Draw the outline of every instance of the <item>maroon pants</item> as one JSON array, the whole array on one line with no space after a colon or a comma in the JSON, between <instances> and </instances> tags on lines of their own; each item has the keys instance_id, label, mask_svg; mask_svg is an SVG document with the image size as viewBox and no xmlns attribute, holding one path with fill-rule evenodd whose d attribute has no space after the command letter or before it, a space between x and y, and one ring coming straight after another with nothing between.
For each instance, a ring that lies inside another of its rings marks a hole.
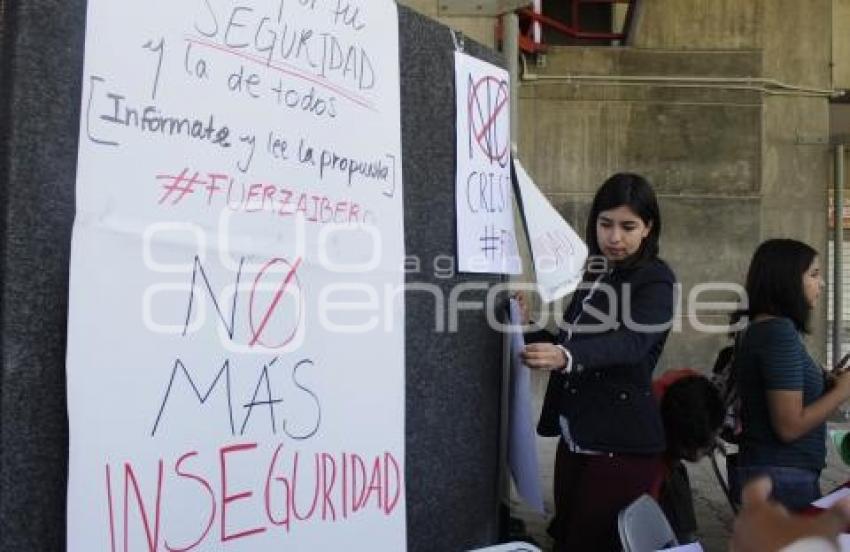
<instances>
[{"instance_id":1,"label":"maroon pants","mask_svg":"<svg viewBox=\"0 0 850 552\"><path fill-rule=\"evenodd\" d=\"M617 517L620 511L643 493L650 493L660 476L662 464L660 455L591 455L570 453L561 439L557 449L554 479L555 517L550 527L550 531L555 539L557 552L620 551L621 546L617 528Z\"/></svg>"}]
</instances>

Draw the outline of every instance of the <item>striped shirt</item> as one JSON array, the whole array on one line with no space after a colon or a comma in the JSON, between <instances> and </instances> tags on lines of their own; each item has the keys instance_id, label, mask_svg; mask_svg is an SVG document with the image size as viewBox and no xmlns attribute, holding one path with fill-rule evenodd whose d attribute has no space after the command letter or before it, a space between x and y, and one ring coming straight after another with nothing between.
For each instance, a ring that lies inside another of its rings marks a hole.
<instances>
[{"instance_id":1,"label":"striped shirt","mask_svg":"<svg viewBox=\"0 0 850 552\"><path fill-rule=\"evenodd\" d=\"M746 331L735 354L734 368L737 374L741 405L741 416L743 429L740 451L740 464L748 466L759 465L782 466L819 470L825 465L825 424L821 424L791 443L783 443L773 429L768 407L766 392L772 390L802 391L804 406L808 406L824 394L824 381L823 372L808 353L796 328L789 319L777 317L752 323Z\"/></svg>"}]
</instances>

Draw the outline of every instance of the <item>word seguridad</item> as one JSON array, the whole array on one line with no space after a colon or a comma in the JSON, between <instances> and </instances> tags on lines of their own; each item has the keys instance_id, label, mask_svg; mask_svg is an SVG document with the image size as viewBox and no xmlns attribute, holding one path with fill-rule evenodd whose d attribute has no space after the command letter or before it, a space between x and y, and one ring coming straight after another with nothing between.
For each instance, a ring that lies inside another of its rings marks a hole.
<instances>
[{"instance_id":1,"label":"word seguridad","mask_svg":"<svg viewBox=\"0 0 850 552\"><path fill-rule=\"evenodd\" d=\"M347 44L330 32L318 32L308 27L296 27L294 23L285 20L283 3L277 15L271 16L257 12L252 6L238 5L230 7L219 7L211 0L204 0L204 14L195 21L194 29L207 39L215 40L229 49L253 52L267 64L285 61L298 63L320 77L333 77L356 85L360 91L374 88L376 83L376 73L370 56L364 48L356 44Z\"/></svg>"}]
</instances>

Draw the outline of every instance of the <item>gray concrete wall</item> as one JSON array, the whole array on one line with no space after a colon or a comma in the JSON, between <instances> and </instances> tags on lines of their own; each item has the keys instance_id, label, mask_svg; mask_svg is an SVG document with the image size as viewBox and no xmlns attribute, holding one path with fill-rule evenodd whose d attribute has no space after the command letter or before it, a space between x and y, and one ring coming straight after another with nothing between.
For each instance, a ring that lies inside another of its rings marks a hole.
<instances>
[{"instance_id":1,"label":"gray concrete wall","mask_svg":"<svg viewBox=\"0 0 850 552\"><path fill-rule=\"evenodd\" d=\"M832 27L832 77L834 87L842 89L850 89L850 0L833 0Z\"/></svg>"},{"instance_id":2,"label":"gray concrete wall","mask_svg":"<svg viewBox=\"0 0 850 552\"><path fill-rule=\"evenodd\" d=\"M819 143L829 138L829 102L825 97L771 96L764 100L762 207L762 238L780 236L800 239L812 245L822 253L824 265L827 245L827 192L831 182L832 155L829 146ZM813 0L806 2L791 0L765 1L763 29L764 75L794 85L826 89L831 87L832 36L831 38L833 0ZM821 361L826 360L826 298L824 293L820 307L813 318L813 331L808 343L810 351Z\"/></svg>"},{"instance_id":3,"label":"gray concrete wall","mask_svg":"<svg viewBox=\"0 0 850 552\"><path fill-rule=\"evenodd\" d=\"M817 141L829 135L828 99L789 92L779 95L744 89L743 83L725 79L769 79L793 86L828 90L833 84L833 67L839 72L842 40L828 31L850 14L850 0L747 0L656 0L644 3L632 48L564 46L550 48L543 67L529 62L520 91L519 147L521 160L545 193L575 226L583 229L586 210L594 190L611 173L625 169L645 174L656 186L664 211L663 253L679 275L686 298L695 284L710 281L742 282L753 248L765 238L779 236L798 238L826 251L826 193L831 175L831 152ZM690 319L683 317L682 331L672 335L661 368L684 365L707 369L724 337L696 332ZM439 0L402 0L404 4L442 22L485 44L493 44L493 17L442 17ZM708 87L685 82L617 85L562 79L567 75L685 78L702 77L717 79ZM817 314L810 345L816 357L825 358L825 302ZM699 321L719 324L727 315L724 311L704 312Z\"/></svg>"},{"instance_id":4,"label":"gray concrete wall","mask_svg":"<svg viewBox=\"0 0 850 552\"><path fill-rule=\"evenodd\" d=\"M596 188L610 174L623 170L641 172L654 183L663 208L662 252L682 281L685 300L696 283L711 281L741 281L751 254L760 237L761 206L763 105L761 94L752 91L714 88L687 88L574 84L558 79L558 75L697 76L713 77L750 75L761 67L761 55L754 51L720 53L659 50L572 47L551 51L547 65L538 78L525 81L521 88L520 157L538 184L576 228L583 229L588 205ZM680 328L672 334L661 367L688 366L709 370L715 353L726 338L722 335L697 332L687 313L688 301L684 300ZM703 309L699 323L719 325L725 323L727 313ZM732 299L726 294L714 294L701 300Z\"/></svg>"},{"instance_id":5,"label":"gray concrete wall","mask_svg":"<svg viewBox=\"0 0 850 552\"><path fill-rule=\"evenodd\" d=\"M682 330L672 334L660 367L690 366L708 370L725 336L698 331L687 313L688 295L696 284L715 281L742 283L751 254L760 240L778 236L798 238L826 251L826 194L831 172L831 151L818 141L829 135L828 99L797 94L777 95L744 89L735 78L771 79L795 86L830 88L831 36L822 30L830 27L832 2L756 1L656 0L645 4L634 48L566 47L551 49L544 68L532 67L520 90L520 156L532 176L567 218L583 230L586 208L596 187L612 172L627 170L643 173L655 184L663 209L662 255L672 264L683 286ZM578 75L645 77L666 77L671 82L602 84L567 78ZM825 358L825 303L817 314L810 346L816 357ZM727 317L725 309L703 309L699 322L720 325ZM713 78L712 84L702 86L683 80L694 77ZM721 293L702 296L702 301L731 299L733 295Z\"/></svg>"},{"instance_id":6,"label":"gray concrete wall","mask_svg":"<svg viewBox=\"0 0 850 552\"><path fill-rule=\"evenodd\" d=\"M642 2L643 18L635 36L634 46L641 48L684 50L732 50L759 49L764 28L762 22L765 0L651 0Z\"/></svg>"},{"instance_id":7,"label":"gray concrete wall","mask_svg":"<svg viewBox=\"0 0 850 552\"><path fill-rule=\"evenodd\" d=\"M483 45L493 48L495 44L495 33L496 17L459 16L443 15L439 0L398 0L398 4L408 7L424 15L436 20L453 29L460 31L465 35Z\"/></svg>"},{"instance_id":8,"label":"gray concrete wall","mask_svg":"<svg viewBox=\"0 0 850 552\"><path fill-rule=\"evenodd\" d=\"M664 211L663 253L678 273L686 297L696 283L711 281L742 282L753 248L765 238L780 236L798 238L826 251L826 193L831 175L831 152L818 142L829 134L828 99L789 92L779 95L743 89L742 83L724 79L769 79L793 86L828 90L850 68L850 34L829 32L850 20L850 0L656 0L644 3L632 48L564 46L551 47L542 66L529 62L520 91L519 147L521 160L551 201L579 228L584 228L584 217L594 189L610 174L623 169L644 173L656 186ZM671 337L661 368L684 365L708 368L723 336L700 334L685 317L682 331ZM402 0L405 4L487 45L492 44L494 17L441 17L440 0ZM567 75L693 77L718 79L710 86L693 86L686 83L607 85L558 78ZM825 358L825 303L817 314L810 345L817 358ZM720 323L727 313L719 311L699 317L705 323Z\"/></svg>"},{"instance_id":9,"label":"gray concrete wall","mask_svg":"<svg viewBox=\"0 0 850 552\"><path fill-rule=\"evenodd\" d=\"M764 174L761 205L762 222L761 237L791 237L805 241L821 252L821 264L826 267L827 249L827 193L832 177L832 155L830 146L817 141L829 136L828 104L822 98L772 97L765 100L764 111ZM818 360L826 361L826 338L827 296L823 293L820 305L812 319L812 333L808 340L809 349ZM826 279L832 276L825 273Z\"/></svg>"}]
</instances>

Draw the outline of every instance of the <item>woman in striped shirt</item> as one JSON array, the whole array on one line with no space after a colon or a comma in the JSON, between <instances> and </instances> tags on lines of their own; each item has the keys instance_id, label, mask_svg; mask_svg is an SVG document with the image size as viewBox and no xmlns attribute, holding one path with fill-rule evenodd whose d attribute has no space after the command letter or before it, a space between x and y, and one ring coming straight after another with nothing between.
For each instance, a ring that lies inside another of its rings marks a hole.
<instances>
[{"instance_id":1,"label":"woman in striped shirt","mask_svg":"<svg viewBox=\"0 0 850 552\"><path fill-rule=\"evenodd\" d=\"M746 286L749 303L749 323L738 345L734 362L741 400L742 433L737 478L738 488L757 476L768 475L773 482L773 498L792 510L804 508L820 496L818 479L825 462L825 421L841 403L850 398L850 372L836 371L831 385L822 369L806 351L801 334L808 333L810 315L824 286L816 250L805 244L791 239L772 239L761 244L755 252L748 272Z\"/></svg>"}]
</instances>

